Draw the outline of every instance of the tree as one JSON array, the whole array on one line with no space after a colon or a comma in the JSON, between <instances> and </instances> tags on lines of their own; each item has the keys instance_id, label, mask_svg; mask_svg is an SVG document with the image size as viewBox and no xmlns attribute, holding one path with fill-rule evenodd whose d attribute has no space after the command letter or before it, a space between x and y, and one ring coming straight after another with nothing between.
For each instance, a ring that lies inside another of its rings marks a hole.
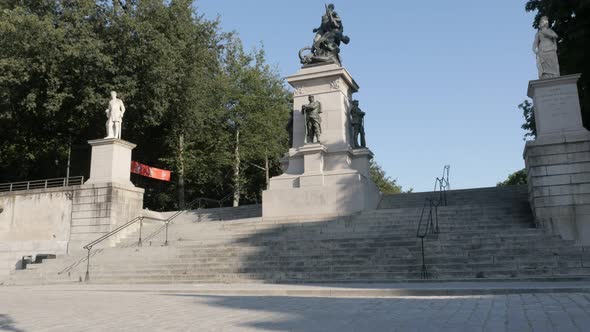
<instances>
[{"instance_id":1,"label":"tree","mask_svg":"<svg viewBox=\"0 0 590 332\"><path fill-rule=\"evenodd\" d=\"M526 169L523 169L510 174L506 180L498 183L497 184L498 187L503 186L516 185L520 185L527 184L527 178Z\"/></svg>"},{"instance_id":2,"label":"tree","mask_svg":"<svg viewBox=\"0 0 590 332\"><path fill-rule=\"evenodd\" d=\"M376 185L382 193L386 195L397 194L403 193L402 186L398 185L396 179L391 179L376 161L372 160L371 161L369 170L371 178ZM406 192L410 192L413 190L411 189Z\"/></svg>"},{"instance_id":3,"label":"tree","mask_svg":"<svg viewBox=\"0 0 590 332\"><path fill-rule=\"evenodd\" d=\"M535 138L537 134L536 131L536 124L534 114L534 108L531 102L526 100L517 107L522 110L524 119L525 119L525 123L520 127L526 131L524 137L530 137Z\"/></svg>"},{"instance_id":4,"label":"tree","mask_svg":"<svg viewBox=\"0 0 590 332\"><path fill-rule=\"evenodd\" d=\"M238 198L247 202L256 201L265 185L263 173L247 165L268 164L272 174L279 172L278 159L287 150L284 124L288 115L288 94L276 70L268 66L262 49L249 53L244 52L236 35L220 32L218 21L209 21L195 11L192 0L97 1L15 1L0 1L0 141L0 182L64 176L68 144L85 145L87 140L104 136L105 109L110 91L115 89L126 104L123 138L138 144L133 153L134 160L153 166L173 170L173 179L169 184L133 175L131 180L145 189L144 203L148 208L158 210L177 208L196 197L221 198L238 188ZM237 187L228 180L238 166Z\"/></svg>"},{"instance_id":5,"label":"tree","mask_svg":"<svg viewBox=\"0 0 590 332\"><path fill-rule=\"evenodd\" d=\"M260 188L266 185L266 175L260 170L271 166L260 166L269 164L269 158L275 160L273 170L276 175L278 168L278 160L287 149L287 133L284 128L289 116L288 93L277 70L265 63L265 55L262 49L247 54L238 38L232 36L224 47L223 64L225 76L224 84L225 88L224 104L227 127L232 134L233 146L232 176L234 192L233 206L239 205L241 198L245 197L248 201L259 201L261 197L261 190L254 188ZM250 167L251 172L243 173Z\"/></svg>"},{"instance_id":6,"label":"tree","mask_svg":"<svg viewBox=\"0 0 590 332\"><path fill-rule=\"evenodd\" d=\"M548 16L552 25L552 29L559 35L558 46L558 55L561 73L563 75L582 73L582 76L578 84L584 125L590 129L590 61L587 60L590 55L590 1L584 0L528 0L525 6L526 11L537 11L533 24L533 28L538 28L539 21L542 16Z\"/></svg>"}]
</instances>

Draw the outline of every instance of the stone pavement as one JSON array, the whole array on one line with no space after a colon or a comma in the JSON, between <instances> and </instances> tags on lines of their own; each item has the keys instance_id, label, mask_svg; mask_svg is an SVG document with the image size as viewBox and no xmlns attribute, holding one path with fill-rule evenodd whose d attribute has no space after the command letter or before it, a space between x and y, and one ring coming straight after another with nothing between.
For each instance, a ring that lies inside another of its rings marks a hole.
<instances>
[{"instance_id":1,"label":"stone pavement","mask_svg":"<svg viewBox=\"0 0 590 332\"><path fill-rule=\"evenodd\" d=\"M448 296L345 297L313 296L306 297L261 295L243 296L197 294L199 290L220 288L224 285L211 286L183 285L130 285L126 286L78 285L55 285L57 286L0 287L0 331L339 331L568 331L588 331L590 327L590 296L587 292L573 293L542 293ZM332 288L323 286L237 285L225 285L229 290L248 289L254 290ZM372 284L364 289L377 289Z\"/></svg>"}]
</instances>

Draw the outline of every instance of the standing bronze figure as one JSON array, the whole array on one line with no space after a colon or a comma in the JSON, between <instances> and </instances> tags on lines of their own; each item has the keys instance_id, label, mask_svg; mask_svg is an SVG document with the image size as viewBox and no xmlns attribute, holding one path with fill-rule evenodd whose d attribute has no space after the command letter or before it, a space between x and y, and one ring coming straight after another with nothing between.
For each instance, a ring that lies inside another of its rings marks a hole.
<instances>
[{"instance_id":1,"label":"standing bronze figure","mask_svg":"<svg viewBox=\"0 0 590 332\"><path fill-rule=\"evenodd\" d=\"M305 144L316 143L320 143L321 127L321 118L320 114L322 113L321 108L321 103L315 100L314 96L310 95L308 99L310 103L302 106L302 112L305 117L305 127L306 129Z\"/></svg>"},{"instance_id":2,"label":"standing bronze figure","mask_svg":"<svg viewBox=\"0 0 590 332\"><path fill-rule=\"evenodd\" d=\"M353 139L353 148L366 147L365 135L364 126L364 117L366 113L362 111L359 107L359 100L352 100L352 107L350 111L350 121L352 129ZM358 139L360 135L360 144L359 146Z\"/></svg>"}]
</instances>

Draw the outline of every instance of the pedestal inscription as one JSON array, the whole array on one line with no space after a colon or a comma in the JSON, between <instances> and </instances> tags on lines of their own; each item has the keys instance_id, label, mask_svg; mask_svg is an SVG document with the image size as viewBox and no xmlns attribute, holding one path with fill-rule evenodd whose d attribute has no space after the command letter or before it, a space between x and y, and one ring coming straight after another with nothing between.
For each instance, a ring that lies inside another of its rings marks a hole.
<instances>
[{"instance_id":1,"label":"pedestal inscription","mask_svg":"<svg viewBox=\"0 0 590 332\"><path fill-rule=\"evenodd\" d=\"M537 134L539 138L550 135L556 135L567 132L579 131L583 130L581 115L578 96L577 81L581 75L569 75L551 79L538 80L530 82L528 94L533 100L534 105Z\"/></svg>"}]
</instances>

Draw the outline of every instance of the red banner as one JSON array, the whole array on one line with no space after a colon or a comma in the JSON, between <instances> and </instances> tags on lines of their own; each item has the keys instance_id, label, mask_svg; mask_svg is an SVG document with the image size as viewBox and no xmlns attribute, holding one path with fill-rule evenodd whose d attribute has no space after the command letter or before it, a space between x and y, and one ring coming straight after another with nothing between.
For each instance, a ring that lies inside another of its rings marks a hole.
<instances>
[{"instance_id":1,"label":"red banner","mask_svg":"<svg viewBox=\"0 0 590 332\"><path fill-rule=\"evenodd\" d=\"M139 163L135 161L131 161L131 172L137 174L148 177L164 181L170 181L171 172L167 170L160 169Z\"/></svg>"}]
</instances>

